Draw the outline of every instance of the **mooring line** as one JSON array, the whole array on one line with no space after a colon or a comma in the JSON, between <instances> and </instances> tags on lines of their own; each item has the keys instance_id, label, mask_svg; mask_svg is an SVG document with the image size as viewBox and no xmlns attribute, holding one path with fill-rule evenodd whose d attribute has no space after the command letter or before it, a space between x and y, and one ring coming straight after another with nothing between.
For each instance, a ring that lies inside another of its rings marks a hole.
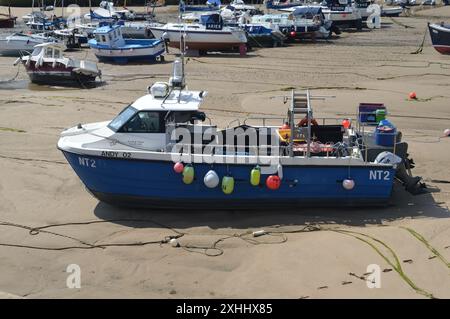
<instances>
[{"instance_id":1,"label":"mooring line","mask_svg":"<svg viewBox=\"0 0 450 319\"><path fill-rule=\"evenodd\" d=\"M392 267L408 285L418 293L425 296L429 298L435 299L434 295L417 286L404 272L401 266L400 261L394 250L385 243L378 239L366 234L348 230L334 229L329 229L332 231L353 237L365 243L371 247ZM385 255L381 252L379 248L368 240L361 237L360 236L366 237L380 244L389 250L395 261L395 264Z\"/></svg>"},{"instance_id":2,"label":"mooring line","mask_svg":"<svg viewBox=\"0 0 450 319\"><path fill-rule=\"evenodd\" d=\"M435 248L420 234L414 230L410 228L401 226L399 227L407 231L417 239L423 243L432 253L436 256L449 268L450 268L450 264L440 252Z\"/></svg>"}]
</instances>

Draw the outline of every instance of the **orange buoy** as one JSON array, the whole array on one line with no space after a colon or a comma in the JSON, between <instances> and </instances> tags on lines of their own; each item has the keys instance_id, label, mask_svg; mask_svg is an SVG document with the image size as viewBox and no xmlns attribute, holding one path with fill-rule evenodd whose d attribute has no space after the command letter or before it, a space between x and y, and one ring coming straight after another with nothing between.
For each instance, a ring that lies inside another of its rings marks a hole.
<instances>
[{"instance_id":1,"label":"orange buoy","mask_svg":"<svg viewBox=\"0 0 450 319\"><path fill-rule=\"evenodd\" d=\"M276 175L271 175L267 177L266 181L266 185L269 189L274 190L280 189L279 188L281 184L281 179Z\"/></svg>"},{"instance_id":2,"label":"orange buoy","mask_svg":"<svg viewBox=\"0 0 450 319\"><path fill-rule=\"evenodd\" d=\"M342 121L342 125L345 129L349 129L351 126L351 120L349 119L345 119Z\"/></svg>"},{"instance_id":3,"label":"orange buoy","mask_svg":"<svg viewBox=\"0 0 450 319\"><path fill-rule=\"evenodd\" d=\"M281 127L281 129L289 129L290 127L288 122L285 122Z\"/></svg>"},{"instance_id":4,"label":"orange buoy","mask_svg":"<svg viewBox=\"0 0 450 319\"><path fill-rule=\"evenodd\" d=\"M409 95L409 99L413 99L411 100L417 99L417 97L416 92L410 92Z\"/></svg>"},{"instance_id":5,"label":"orange buoy","mask_svg":"<svg viewBox=\"0 0 450 319\"><path fill-rule=\"evenodd\" d=\"M175 172L180 174L181 173L183 172L184 168L184 166L182 162L178 162L174 164L173 168Z\"/></svg>"}]
</instances>

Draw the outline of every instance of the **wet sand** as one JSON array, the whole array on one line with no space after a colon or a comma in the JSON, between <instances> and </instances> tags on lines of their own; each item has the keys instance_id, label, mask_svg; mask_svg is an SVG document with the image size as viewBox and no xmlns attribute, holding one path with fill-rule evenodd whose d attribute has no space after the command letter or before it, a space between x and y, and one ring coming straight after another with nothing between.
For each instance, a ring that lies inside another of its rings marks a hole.
<instances>
[{"instance_id":1,"label":"wet sand","mask_svg":"<svg viewBox=\"0 0 450 319\"><path fill-rule=\"evenodd\" d=\"M449 138L439 138L450 125L450 58L439 54L431 47L428 34L421 54L412 54L419 46L426 31L426 21L441 21L443 15L450 21L450 7L419 12L421 17L382 18L382 30L344 33L339 37L326 42L293 44L287 47L253 50L245 59L233 54L190 58L186 67L188 88L209 91L202 109L222 128L233 119L265 115L285 115L287 110L280 97L290 88L310 88L313 94L337 97L314 102L315 116L342 117L354 116L358 102L384 102L390 111L390 118L410 144L409 152L416 162L415 174L422 176L429 187L429 194L413 196L395 186L391 205L385 208L342 209L337 201L334 208L301 208L290 211L230 212L212 206L210 211L165 211L121 209L100 203L88 193L56 147L59 134L63 129L81 123L109 120L126 105L144 94L148 85L168 78L175 51L166 56L166 63L122 66L99 63L105 84L94 89L82 90L38 86L30 84L22 66L16 79L17 67L12 66L15 58L0 57L0 77L3 81L14 78L12 82L0 82L0 221L35 227L61 223L101 221L97 224L64 226L45 229L90 243L103 244L158 241L170 235L184 234L179 240L182 246L210 247L220 238L231 236L210 250L174 248L169 245L150 244L146 246L56 250L42 250L0 246L0 297L54 298L119 297L132 298L234 298L403 298L450 297L450 214L448 208L450 201ZM28 230L1 225L0 243L56 248L71 246L87 247L73 239L45 233L30 235ZM65 270L70 263L81 266L81 289L67 289ZM369 264L379 264L381 271L381 288L368 289L366 269ZM260 229L286 232L284 236L262 236L251 242L244 233ZM420 234L440 253L439 257L405 228L409 228ZM96 59L89 50L66 54L81 58ZM299 232L306 225L319 225L319 231ZM407 100L410 91L417 92L418 101ZM387 262L369 243L374 243L392 264ZM405 279L410 279L422 292L412 288ZM136 222L128 219L150 220Z\"/></svg>"}]
</instances>

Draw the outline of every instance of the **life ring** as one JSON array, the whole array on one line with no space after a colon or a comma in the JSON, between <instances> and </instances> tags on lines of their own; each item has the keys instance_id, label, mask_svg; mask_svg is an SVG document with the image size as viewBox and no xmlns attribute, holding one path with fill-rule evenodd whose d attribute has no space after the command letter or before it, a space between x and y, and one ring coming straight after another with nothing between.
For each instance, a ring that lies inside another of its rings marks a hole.
<instances>
[{"instance_id":1,"label":"life ring","mask_svg":"<svg viewBox=\"0 0 450 319\"><path fill-rule=\"evenodd\" d=\"M307 126L308 120L308 118L306 117L304 118L299 122L297 126L302 127ZM311 124L315 126L318 126L318 122L313 118L311 118Z\"/></svg>"}]
</instances>

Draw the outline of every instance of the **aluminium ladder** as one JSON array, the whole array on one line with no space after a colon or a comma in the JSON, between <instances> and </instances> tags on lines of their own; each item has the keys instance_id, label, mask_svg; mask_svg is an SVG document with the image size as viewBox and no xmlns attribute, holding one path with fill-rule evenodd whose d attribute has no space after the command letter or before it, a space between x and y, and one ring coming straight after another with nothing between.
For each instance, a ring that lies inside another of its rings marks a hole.
<instances>
[{"instance_id":1,"label":"aluminium ladder","mask_svg":"<svg viewBox=\"0 0 450 319\"><path fill-rule=\"evenodd\" d=\"M311 130L312 109L310 101L311 99L310 95L309 90L302 92L291 90L291 103L289 113L289 120L291 132L291 136L289 144L289 156L292 157L294 156L294 135L296 128L295 120L297 114L301 114L304 116L301 118L307 118L307 132L306 136L307 146L307 157L310 157Z\"/></svg>"}]
</instances>

